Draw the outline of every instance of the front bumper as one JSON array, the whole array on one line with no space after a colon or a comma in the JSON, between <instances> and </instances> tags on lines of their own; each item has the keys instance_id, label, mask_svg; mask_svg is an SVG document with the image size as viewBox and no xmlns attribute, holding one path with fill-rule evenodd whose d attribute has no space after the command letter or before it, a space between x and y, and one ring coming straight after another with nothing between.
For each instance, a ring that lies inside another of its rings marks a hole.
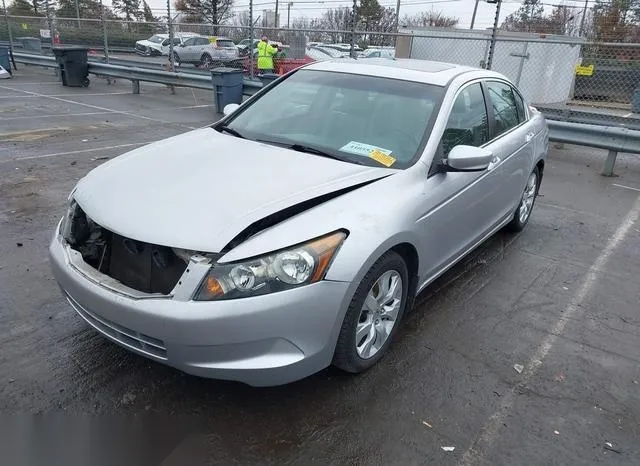
<instances>
[{"instance_id":1,"label":"front bumper","mask_svg":"<svg viewBox=\"0 0 640 466\"><path fill-rule=\"evenodd\" d=\"M68 247L56 233L50 246L50 257L55 277L69 302L79 315L106 337L135 352L188 373L204 377L239 381L256 386L280 385L306 377L328 366L331 362L340 327L349 301L347 296L349 283L326 281L279 293L235 300L212 302L197 302L174 295L139 298L118 293L89 278L75 266Z\"/></svg>"}]
</instances>

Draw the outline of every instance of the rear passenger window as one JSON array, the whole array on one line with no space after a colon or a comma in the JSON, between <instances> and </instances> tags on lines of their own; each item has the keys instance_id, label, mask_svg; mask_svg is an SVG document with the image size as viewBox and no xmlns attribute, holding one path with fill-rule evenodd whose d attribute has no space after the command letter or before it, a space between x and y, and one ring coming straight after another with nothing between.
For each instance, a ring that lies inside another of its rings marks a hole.
<instances>
[{"instance_id":1,"label":"rear passenger window","mask_svg":"<svg viewBox=\"0 0 640 466\"><path fill-rule=\"evenodd\" d=\"M441 142L442 154L445 158L454 146L465 145L479 147L488 141L488 121L483 92L481 85L478 83L467 86L460 92L455 101L451 112Z\"/></svg>"},{"instance_id":2,"label":"rear passenger window","mask_svg":"<svg viewBox=\"0 0 640 466\"><path fill-rule=\"evenodd\" d=\"M493 111L495 133L494 136L498 136L511 129L519 124L518 112L513 90L508 84L497 82L487 82L488 93Z\"/></svg>"}]
</instances>

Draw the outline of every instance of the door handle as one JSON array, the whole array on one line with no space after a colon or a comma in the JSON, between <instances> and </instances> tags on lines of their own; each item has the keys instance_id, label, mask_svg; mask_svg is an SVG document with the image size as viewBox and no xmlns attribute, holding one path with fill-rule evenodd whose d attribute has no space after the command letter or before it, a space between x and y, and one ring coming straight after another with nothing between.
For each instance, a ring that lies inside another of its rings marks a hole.
<instances>
[{"instance_id":1,"label":"door handle","mask_svg":"<svg viewBox=\"0 0 640 466\"><path fill-rule=\"evenodd\" d=\"M535 135L534 134L533 132L530 132L526 134L526 141L527 143L531 141Z\"/></svg>"}]
</instances>

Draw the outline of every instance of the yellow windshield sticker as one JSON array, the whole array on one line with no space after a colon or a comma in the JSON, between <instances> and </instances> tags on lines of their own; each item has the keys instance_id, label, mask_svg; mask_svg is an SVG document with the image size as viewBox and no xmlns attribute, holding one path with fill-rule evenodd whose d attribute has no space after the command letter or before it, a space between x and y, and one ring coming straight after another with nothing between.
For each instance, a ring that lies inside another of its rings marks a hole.
<instances>
[{"instance_id":1,"label":"yellow windshield sticker","mask_svg":"<svg viewBox=\"0 0 640 466\"><path fill-rule=\"evenodd\" d=\"M395 163L396 159L390 155L383 152L377 149L375 149L369 152L369 157L387 167L391 167Z\"/></svg>"}]
</instances>

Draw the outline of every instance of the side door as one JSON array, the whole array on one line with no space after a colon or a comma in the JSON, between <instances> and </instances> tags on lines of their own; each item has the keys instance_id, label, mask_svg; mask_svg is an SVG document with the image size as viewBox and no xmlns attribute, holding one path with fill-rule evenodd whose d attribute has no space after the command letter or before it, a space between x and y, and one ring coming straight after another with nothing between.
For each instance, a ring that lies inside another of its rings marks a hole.
<instances>
[{"instance_id":1,"label":"side door","mask_svg":"<svg viewBox=\"0 0 640 466\"><path fill-rule=\"evenodd\" d=\"M193 54L194 38L188 38L180 46L176 48L176 50L181 60L185 62L189 62L193 61Z\"/></svg>"},{"instance_id":2,"label":"side door","mask_svg":"<svg viewBox=\"0 0 640 466\"><path fill-rule=\"evenodd\" d=\"M529 119L522 98L515 88L505 81L490 80L485 83L486 93L488 97L492 131L492 141L487 147L495 156L501 169L501 180L497 186L498 192L495 193L495 204L500 209L496 213L496 222L512 214L520 201L529 173L533 166L534 152L533 148L534 140L534 125Z\"/></svg>"},{"instance_id":3,"label":"side door","mask_svg":"<svg viewBox=\"0 0 640 466\"><path fill-rule=\"evenodd\" d=\"M211 42L208 38L204 37L197 37L196 40L197 59L199 60L202 57L203 53L208 52L210 56L214 57L213 49L214 49L215 42Z\"/></svg>"},{"instance_id":4,"label":"side door","mask_svg":"<svg viewBox=\"0 0 640 466\"><path fill-rule=\"evenodd\" d=\"M486 170L475 172L445 172L440 169L442 161L455 146L462 145L487 148L490 142L491 130L485 88L480 80L463 85L457 92L441 140L429 171L425 186L425 194L424 213L418 220L419 233L422 237L421 256L425 257L421 274L427 282L459 258L488 234L492 229L494 222L495 201L494 188L500 181L500 167L494 163Z\"/></svg>"}]
</instances>

